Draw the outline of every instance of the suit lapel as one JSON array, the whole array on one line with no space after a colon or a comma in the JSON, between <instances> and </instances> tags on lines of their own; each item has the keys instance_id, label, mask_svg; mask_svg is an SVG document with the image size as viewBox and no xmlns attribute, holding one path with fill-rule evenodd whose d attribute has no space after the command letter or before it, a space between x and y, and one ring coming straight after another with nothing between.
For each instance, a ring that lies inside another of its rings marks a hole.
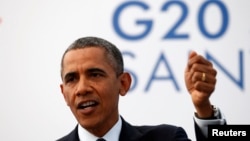
<instances>
[{"instance_id":1,"label":"suit lapel","mask_svg":"<svg viewBox=\"0 0 250 141\"><path fill-rule=\"evenodd\" d=\"M66 141L79 141L78 130L78 125L77 125L74 130L70 133L69 134L65 140Z\"/></svg>"},{"instance_id":2,"label":"suit lapel","mask_svg":"<svg viewBox=\"0 0 250 141\"><path fill-rule=\"evenodd\" d=\"M143 135L138 129L131 125L127 122L121 117L122 121L122 127L119 139L119 141L140 141L140 140ZM79 141L78 130L78 126L76 126L75 129L62 139L59 141Z\"/></svg>"},{"instance_id":3,"label":"suit lapel","mask_svg":"<svg viewBox=\"0 0 250 141\"><path fill-rule=\"evenodd\" d=\"M122 118L122 127L119 139L119 141L139 141L142 136L143 136L141 132L133 126L131 125Z\"/></svg>"}]
</instances>

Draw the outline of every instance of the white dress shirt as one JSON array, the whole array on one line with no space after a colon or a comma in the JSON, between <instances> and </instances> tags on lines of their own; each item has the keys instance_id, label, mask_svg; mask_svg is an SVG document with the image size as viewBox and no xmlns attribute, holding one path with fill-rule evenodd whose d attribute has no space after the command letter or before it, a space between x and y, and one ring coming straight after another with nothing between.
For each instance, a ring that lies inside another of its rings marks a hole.
<instances>
[{"instance_id":1,"label":"white dress shirt","mask_svg":"<svg viewBox=\"0 0 250 141\"><path fill-rule=\"evenodd\" d=\"M217 112L222 116L217 119L208 119L210 120L204 119L200 119L195 116L194 115L194 119L197 124L201 130L202 132L205 136L206 137L208 137L208 125L224 125L226 123L226 119L223 113L222 114L220 110L217 106L217 110L218 110Z\"/></svg>"},{"instance_id":2,"label":"white dress shirt","mask_svg":"<svg viewBox=\"0 0 250 141\"><path fill-rule=\"evenodd\" d=\"M119 118L116 124L102 137L101 138L105 139L107 141L119 141L120 131L121 133L122 123L120 115ZM97 137L89 132L85 129L82 126L78 125L78 133L80 141L95 141L100 137Z\"/></svg>"}]
</instances>

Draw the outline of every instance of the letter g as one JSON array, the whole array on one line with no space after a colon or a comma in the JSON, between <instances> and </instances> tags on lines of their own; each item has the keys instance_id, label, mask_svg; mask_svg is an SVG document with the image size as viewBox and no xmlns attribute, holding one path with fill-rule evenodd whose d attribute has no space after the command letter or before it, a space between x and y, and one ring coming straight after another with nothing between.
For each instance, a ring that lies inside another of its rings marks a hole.
<instances>
[{"instance_id":1,"label":"letter g","mask_svg":"<svg viewBox=\"0 0 250 141\"><path fill-rule=\"evenodd\" d=\"M145 10L149 9L149 6L142 2L136 1L128 1L130 2L126 2L120 5L116 10L113 17L113 24L114 28L118 35L125 39L130 40L138 40L143 38L151 31L152 25L153 24L152 20L137 20L136 23L138 25L144 25L146 27L144 31L141 33L135 35L131 35L127 34L123 31L122 30L119 23L119 18L122 12L127 8L131 6L136 6L141 8Z\"/></svg>"}]
</instances>

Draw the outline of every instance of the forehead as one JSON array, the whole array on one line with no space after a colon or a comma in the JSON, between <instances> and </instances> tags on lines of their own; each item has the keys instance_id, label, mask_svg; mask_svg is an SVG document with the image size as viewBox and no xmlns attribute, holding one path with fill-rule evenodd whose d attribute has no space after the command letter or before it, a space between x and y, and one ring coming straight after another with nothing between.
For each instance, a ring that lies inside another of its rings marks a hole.
<instances>
[{"instance_id":1,"label":"forehead","mask_svg":"<svg viewBox=\"0 0 250 141\"><path fill-rule=\"evenodd\" d=\"M88 47L84 48L74 49L69 51L65 54L63 62L64 62L64 64L71 63L80 62L78 61L82 62L95 61L102 60L102 62L107 61L107 57L105 53L105 50L103 48L97 47Z\"/></svg>"},{"instance_id":2,"label":"forehead","mask_svg":"<svg viewBox=\"0 0 250 141\"><path fill-rule=\"evenodd\" d=\"M76 69L76 67L98 67L105 68L112 67L111 64L111 63L106 54L104 49L99 47L85 47L87 48L83 48L71 50L66 53L64 57L63 63L63 67L64 71L68 70L69 71L72 69Z\"/></svg>"}]
</instances>

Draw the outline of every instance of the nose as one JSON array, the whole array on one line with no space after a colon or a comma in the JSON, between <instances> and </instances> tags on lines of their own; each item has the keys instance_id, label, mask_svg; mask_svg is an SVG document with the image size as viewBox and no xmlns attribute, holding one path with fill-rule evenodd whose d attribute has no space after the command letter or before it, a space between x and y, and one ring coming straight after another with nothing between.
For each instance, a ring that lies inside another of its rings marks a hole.
<instances>
[{"instance_id":1,"label":"nose","mask_svg":"<svg viewBox=\"0 0 250 141\"><path fill-rule=\"evenodd\" d=\"M77 96L81 96L91 93L92 88L91 87L90 83L86 78L82 77L81 77L78 82L77 85L76 90L76 94Z\"/></svg>"}]
</instances>

